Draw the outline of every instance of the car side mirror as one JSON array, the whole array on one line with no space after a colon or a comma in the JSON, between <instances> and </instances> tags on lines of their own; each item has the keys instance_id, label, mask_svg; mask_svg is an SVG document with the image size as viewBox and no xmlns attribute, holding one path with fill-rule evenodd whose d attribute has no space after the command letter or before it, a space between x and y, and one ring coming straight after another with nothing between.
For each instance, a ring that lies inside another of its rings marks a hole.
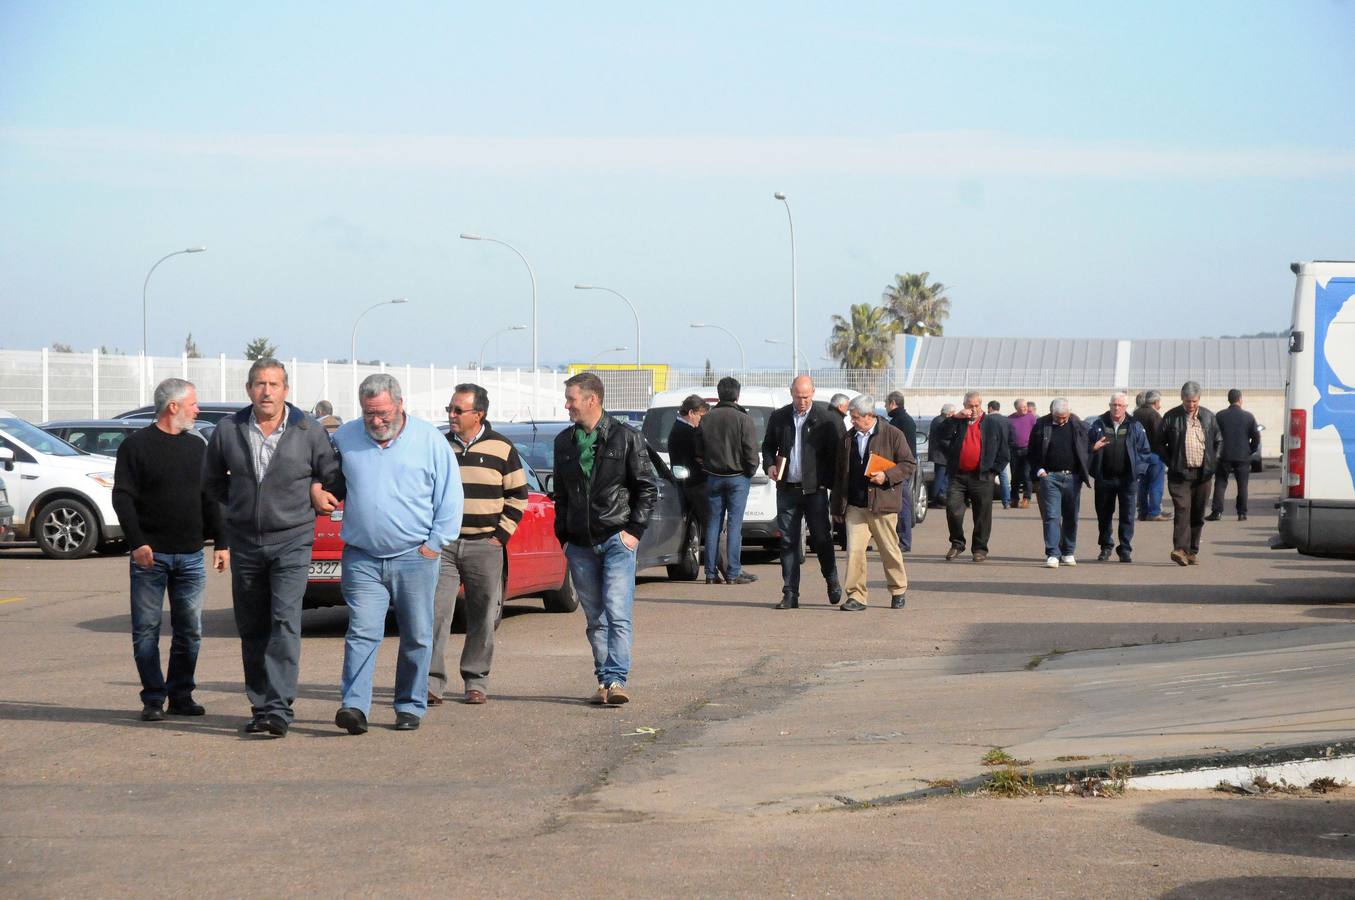
<instances>
[{"instance_id":1,"label":"car side mirror","mask_svg":"<svg viewBox=\"0 0 1355 900\"><path fill-rule=\"evenodd\" d=\"M15 457L13 449L0 447L0 463L3 463L5 471L12 471L14 467L14 459Z\"/></svg>"},{"instance_id":2,"label":"car side mirror","mask_svg":"<svg viewBox=\"0 0 1355 900\"><path fill-rule=\"evenodd\" d=\"M689 478L690 474L688 467L681 465L673 465L671 470L674 480L679 482L687 480Z\"/></svg>"},{"instance_id":3,"label":"car side mirror","mask_svg":"<svg viewBox=\"0 0 1355 900\"><path fill-rule=\"evenodd\" d=\"M553 492L554 482L553 473L549 473L540 476L540 480L543 492L544 493L553 497Z\"/></svg>"}]
</instances>

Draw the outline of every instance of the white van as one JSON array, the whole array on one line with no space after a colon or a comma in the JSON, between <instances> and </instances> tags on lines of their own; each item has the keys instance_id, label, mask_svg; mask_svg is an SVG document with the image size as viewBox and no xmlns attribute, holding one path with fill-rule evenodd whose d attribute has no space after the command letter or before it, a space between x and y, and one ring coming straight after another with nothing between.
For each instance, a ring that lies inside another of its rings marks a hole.
<instances>
[{"instance_id":1,"label":"white van","mask_svg":"<svg viewBox=\"0 0 1355 900\"><path fill-rule=\"evenodd\" d=\"M1355 262L1313 261L1292 264L1297 280L1291 328L1286 396L1289 422L1284 439L1283 477L1278 522L1279 539L1272 539L1273 549L1293 549L1310 556L1355 558Z\"/></svg>"},{"instance_id":2,"label":"white van","mask_svg":"<svg viewBox=\"0 0 1355 900\"><path fill-rule=\"evenodd\" d=\"M752 479L742 529L743 547L758 546L771 550L777 547L781 535L776 526L777 511L775 486L760 468ZM642 432L648 443L668 461L668 439L682 401L691 394L698 394L713 406L718 402L716 387L711 384L664 391L654 394L643 421ZM770 414L791 402L788 388L768 388L745 386L741 391L739 402L752 416L760 448ZM826 403L834 394L841 393L852 399L860 392L847 389L816 387L814 401Z\"/></svg>"}]
</instances>

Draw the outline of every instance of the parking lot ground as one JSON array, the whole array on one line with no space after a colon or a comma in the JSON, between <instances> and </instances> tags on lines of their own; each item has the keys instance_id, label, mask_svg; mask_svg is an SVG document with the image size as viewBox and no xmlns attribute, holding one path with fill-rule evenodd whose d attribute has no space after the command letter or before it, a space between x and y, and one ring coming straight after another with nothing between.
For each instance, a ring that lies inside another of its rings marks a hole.
<instances>
[{"instance_id":1,"label":"parking lot ground","mask_svg":"<svg viewBox=\"0 0 1355 900\"><path fill-rule=\"evenodd\" d=\"M991 745L1020 757L1119 756L1136 740L1234 748L1290 743L1294 733L1354 736L1345 643L1355 625L1355 565L1267 551L1274 477L1255 485L1251 521L1207 524L1201 566L1182 569L1169 562L1170 524L1140 524L1134 564L1094 563L1094 519L1084 519L1081 566L1043 570L1036 510L996 511L990 561L944 563L945 521L935 511L915 533L907 610L890 611L873 562L871 609L845 616L815 594L818 575L806 572L801 611L773 611L780 580L773 564L754 563L759 583L719 588L643 575L637 591L634 702L617 709L582 704L593 684L581 615L547 615L533 602L511 604L501 628L488 705L436 707L417 733L390 731L394 640L382 648L371 734L353 738L332 726L346 619L342 609L307 612L296 725L285 741L242 736L246 712L226 575L209 579L197 696L208 716L141 724L128 630L126 556L56 563L25 550L0 550L0 893L10 896L122 895L143 891L204 896L439 893L464 896L786 894L975 896L1348 896L1355 892L1355 788L1322 796L1235 797L1209 792L1129 794L1116 799L942 797L878 807L842 805L905 791L930 779L972 776ZM1159 664L1217 673L1219 660L1235 668L1182 696L1152 679ZM1267 665L1269 652L1310 657L1301 665ZM1273 727L1258 728L1243 707L1259 702Z\"/></svg>"}]
</instances>

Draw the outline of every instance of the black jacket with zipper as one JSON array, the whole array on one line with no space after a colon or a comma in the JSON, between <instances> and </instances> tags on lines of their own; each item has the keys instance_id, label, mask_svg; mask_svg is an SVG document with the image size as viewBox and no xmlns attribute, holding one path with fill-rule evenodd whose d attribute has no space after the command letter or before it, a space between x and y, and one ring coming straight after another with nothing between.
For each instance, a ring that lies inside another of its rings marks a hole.
<instances>
[{"instance_id":1,"label":"black jacket with zipper","mask_svg":"<svg viewBox=\"0 0 1355 900\"><path fill-rule=\"evenodd\" d=\"M554 472L555 534L561 544L570 543L581 546L598 545L623 529L638 538L643 536L657 498L657 482L644 440L640 433L604 412L596 427L599 433L595 447L591 479L584 474L579 461L579 450L575 442L576 425L559 432L554 443Z\"/></svg>"},{"instance_id":2,"label":"black jacket with zipper","mask_svg":"<svg viewBox=\"0 0 1355 900\"><path fill-rule=\"evenodd\" d=\"M838 446L844 430L841 416L825 404L813 403L801 428L801 489L806 493L831 488L835 477ZM786 405L773 412L769 418L761 452L764 471L771 471L778 456L789 459L795 442L795 431L792 405Z\"/></svg>"},{"instance_id":3,"label":"black jacket with zipper","mask_svg":"<svg viewBox=\"0 0 1355 900\"><path fill-rule=\"evenodd\" d=\"M1172 480L1183 480L1187 473L1185 442L1188 416L1183 406L1176 406L1163 416L1159 435L1160 455L1168 470L1168 477ZM1223 440L1222 435L1213 412L1201 406L1197 409L1197 417L1203 429L1204 441L1204 451L1198 477L1202 480L1212 478L1215 473Z\"/></svg>"}]
</instances>

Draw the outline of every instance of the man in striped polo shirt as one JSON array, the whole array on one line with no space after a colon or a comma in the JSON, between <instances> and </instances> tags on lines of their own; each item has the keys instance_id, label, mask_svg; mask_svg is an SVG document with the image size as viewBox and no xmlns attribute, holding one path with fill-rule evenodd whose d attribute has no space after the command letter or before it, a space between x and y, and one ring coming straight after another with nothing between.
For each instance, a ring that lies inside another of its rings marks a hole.
<instances>
[{"instance_id":1,"label":"man in striped polo shirt","mask_svg":"<svg viewBox=\"0 0 1355 900\"><path fill-rule=\"evenodd\" d=\"M521 520L528 501L528 487L519 454L510 440L491 429L486 419L489 406L487 390L475 383L456 384L447 412L451 429L446 436L459 463L465 499L460 536L443 549L436 598L434 638L428 684L428 704L440 705L447 683L445 651L460 584L465 583L466 634L459 669L464 683L464 702L483 705L493 656L494 625L502 602L504 549Z\"/></svg>"}]
</instances>

